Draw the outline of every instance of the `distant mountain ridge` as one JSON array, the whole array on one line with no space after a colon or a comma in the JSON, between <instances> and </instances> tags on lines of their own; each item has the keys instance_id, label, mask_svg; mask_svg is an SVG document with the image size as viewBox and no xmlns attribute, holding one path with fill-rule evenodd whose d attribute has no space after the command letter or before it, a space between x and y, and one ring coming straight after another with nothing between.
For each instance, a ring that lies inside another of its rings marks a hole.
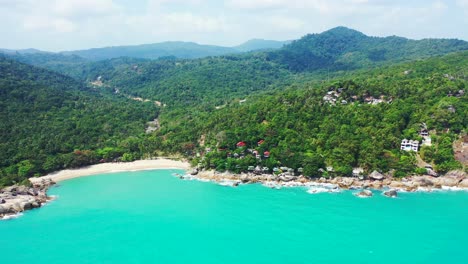
<instances>
[{"instance_id":1,"label":"distant mountain ridge","mask_svg":"<svg viewBox=\"0 0 468 264\"><path fill-rule=\"evenodd\" d=\"M279 49L288 44L292 42L293 41L278 41L274 40L256 39L252 39L240 45L233 47L235 49L241 52L245 52L262 50L273 49Z\"/></svg>"},{"instance_id":2,"label":"distant mountain ridge","mask_svg":"<svg viewBox=\"0 0 468 264\"><path fill-rule=\"evenodd\" d=\"M433 39L413 40L395 36L385 37L370 37L358 31L344 27L337 27L318 34L309 34L276 51L273 51L268 54L268 59L285 65L291 70L298 72L305 71L312 71L321 69L344 70L355 69L380 63L381 62L400 62L446 54L452 52L468 50L468 42L456 39Z\"/></svg>"},{"instance_id":3,"label":"distant mountain ridge","mask_svg":"<svg viewBox=\"0 0 468 264\"><path fill-rule=\"evenodd\" d=\"M281 41L258 39L253 39L234 47L228 47L212 45L204 45L193 42L173 41L169 41L158 43L137 45L117 46L58 52L48 52L35 49L23 49L19 50L5 49L0 49L0 52L11 55L50 54L58 54L67 56L72 55L81 57L85 59L94 61L110 59L122 57L127 57L147 59L157 59L165 57L172 57L182 59L193 59L205 57L226 55L253 51L279 49L291 41Z\"/></svg>"}]
</instances>

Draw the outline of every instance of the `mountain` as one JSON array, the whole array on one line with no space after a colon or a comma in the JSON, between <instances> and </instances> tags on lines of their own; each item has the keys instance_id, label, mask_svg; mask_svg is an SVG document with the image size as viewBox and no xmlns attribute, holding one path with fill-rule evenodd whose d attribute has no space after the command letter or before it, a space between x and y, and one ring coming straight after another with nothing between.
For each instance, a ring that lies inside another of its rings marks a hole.
<instances>
[{"instance_id":1,"label":"mountain","mask_svg":"<svg viewBox=\"0 0 468 264\"><path fill-rule=\"evenodd\" d=\"M233 47L236 50L242 52L256 51L261 50L278 49L282 48L285 45L290 43L292 41L278 41L272 40L256 39L252 39L240 45Z\"/></svg>"},{"instance_id":2,"label":"mountain","mask_svg":"<svg viewBox=\"0 0 468 264\"><path fill-rule=\"evenodd\" d=\"M102 55L120 57L96 61L99 52L86 58L73 54L15 54L0 58L0 185L18 182L35 174L117 158L129 160L160 155L182 154L197 164L218 170L247 171L250 166L264 166L270 170L284 165L294 169L303 168L306 176L350 176L354 167L362 167L367 172L374 170L393 173L398 177L424 171L416 166L416 155L399 150L401 139L423 140L418 133L423 122L431 133L433 145L421 147L418 156L441 173L463 167L454 158L452 144L467 130L466 66L468 59L467 42L459 40L433 39L413 40L397 37L370 37L349 28L340 27L318 34L308 35L279 49L190 59L163 57L155 60L120 56L120 52ZM234 146L241 140L251 149L255 148L261 153L268 151L270 158L258 158ZM160 128L145 134L146 122L156 118ZM334 172L318 173L322 165L333 166ZM228 153L246 156L242 159L231 158ZM25 64L18 61L39 65L53 71ZM265 141L258 147L258 140ZM207 155L206 148L212 149Z\"/></svg>"},{"instance_id":3,"label":"mountain","mask_svg":"<svg viewBox=\"0 0 468 264\"><path fill-rule=\"evenodd\" d=\"M10 49L0 49L0 53L9 54L32 54L43 53L47 53L47 52L36 49L31 48L29 49L12 50Z\"/></svg>"},{"instance_id":4,"label":"mountain","mask_svg":"<svg viewBox=\"0 0 468 264\"><path fill-rule=\"evenodd\" d=\"M171 42L166 42L132 46L117 46L113 47L97 48L85 50L70 51L62 52L65 55L76 55L87 59L96 61L121 57L127 57L151 59L157 59L161 57L165 57L186 58L190 59L211 56L218 56L237 52L236 50L231 48L211 45L202 45L191 42L180 42L175 41Z\"/></svg>"},{"instance_id":5,"label":"mountain","mask_svg":"<svg viewBox=\"0 0 468 264\"><path fill-rule=\"evenodd\" d=\"M158 110L154 103L145 103L87 88L72 78L43 69L28 65L0 56L0 186L20 182L26 178L31 176L65 168L81 166L97 162L101 159L110 159L120 156L129 149L121 143L145 131L145 123L155 118L158 114Z\"/></svg>"},{"instance_id":6,"label":"mountain","mask_svg":"<svg viewBox=\"0 0 468 264\"><path fill-rule=\"evenodd\" d=\"M361 167L368 173L374 171L387 172L396 177L417 173L425 173L426 169L416 167L416 153L399 150L402 139L424 140L419 133L423 127L429 130L432 143L420 145L418 157L430 164L440 173L462 168L462 164L455 160L452 143L468 130L468 105L466 69L468 62L468 52L464 51L440 57L352 72L332 80L319 82L298 78L291 84L269 93L255 93L242 102L234 101L222 108L193 111L188 108L175 114L162 113L161 119L164 129L154 133L162 139L162 150L183 153L203 153L207 148L213 151L193 160L193 164L222 171L246 172L250 166L267 167L270 171L275 167L303 168L304 175L315 177L351 176L354 167ZM332 172L318 171L326 167L334 167ZM237 142L244 142L245 149L236 147ZM244 149L256 150L260 157L253 152ZM268 152L268 157L263 156L263 152Z\"/></svg>"},{"instance_id":7,"label":"mountain","mask_svg":"<svg viewBox=\"0 0 468 264\"><path fill-rule=\"evenodd\" d=\"M295 41L279 50L268 53L268 59L284 65L289 69L296 72L323 70L346 70L364 68L391 62L392 63L407 61L445 54L458 51L468 50L468 42L462 40L452 39L434 39L412 40L400 37L393 36L384 38L380 37L369 37L360 32L344 27L338 27L319 34L309 34L300 39Z\"/></svg>"}]
</instances>

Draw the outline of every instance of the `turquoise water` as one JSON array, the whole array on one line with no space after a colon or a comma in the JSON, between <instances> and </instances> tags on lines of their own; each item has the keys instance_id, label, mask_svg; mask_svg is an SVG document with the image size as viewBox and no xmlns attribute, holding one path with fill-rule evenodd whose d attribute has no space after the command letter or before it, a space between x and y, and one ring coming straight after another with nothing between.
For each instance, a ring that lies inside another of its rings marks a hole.
<instances>
[{"instance_id":1,"label":"turquoise water","mask_svg":"<svg viewBox=\"0 0 468 264\"><path fill-rule=\"evenodd\" d=\"M50 193L59 197L41 209L30 211L16 219L0 222L0 263L238 263L414 263L468 263L468 192L410 193L401 195L396 200L377 195L368 199L354 197L352 192L311 194L300 188L273 190L257 185L247 185L233 188L195 181L183 181L171 176L174 170L127 172L73 179L63 182L60 187L51 189Z\"/></svg>"}]
</instances>

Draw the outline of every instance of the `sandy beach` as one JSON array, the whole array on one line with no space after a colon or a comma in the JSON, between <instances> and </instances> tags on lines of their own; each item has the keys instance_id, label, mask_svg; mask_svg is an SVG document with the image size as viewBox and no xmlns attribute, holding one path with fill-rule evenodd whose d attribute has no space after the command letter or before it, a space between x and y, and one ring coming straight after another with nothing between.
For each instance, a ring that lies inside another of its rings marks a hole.
<instances>
[{"instance_id":1,"label":"sandy beach","mask_svg":"<svg viewBox=\"0 0 468 264\"><path fill-rule=\"evenodd\" d=\"M68 169L55 172L41 177L35 178L30 178L30 181L33 182L51 179L55 182L58 182L74 178L100 174L110 173L124 171L150 170L153 169L181 169L186 170L190 168L190 163L183 161L179 161L167 159L156 159L154 160L139 160L132 162L106 163L98 164L76 169Z\"/></svg>"}]
</instances>

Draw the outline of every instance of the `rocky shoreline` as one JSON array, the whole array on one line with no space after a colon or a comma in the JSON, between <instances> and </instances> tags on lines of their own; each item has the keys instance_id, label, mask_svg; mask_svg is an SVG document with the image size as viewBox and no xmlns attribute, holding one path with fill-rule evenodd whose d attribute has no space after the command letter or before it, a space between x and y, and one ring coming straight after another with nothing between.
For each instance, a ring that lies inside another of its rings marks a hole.
<instances>
[{"instance_id":1,"label":"rocky shoreline","mask_svg":"<svg viewBox=\"0 0 468 264\"><path fill-rule=\"evenodd\" d=\"M47 191L50 186L56 184L51 180L44 179L40 181L34 181L31 187L24 186L18 185L11 186L0 189L0 220L5 219L9 219L27 210L41 207L43 205L52 199L51 197L47 196Z\"/></svg>"},{"instance_id":2,"label":"rocky shoreline","mask_svg":"<svg viewBox=\"0 0 468 264\"><path fill-rule=\"evenodd\" d=\"M284 187L310 187L309 193L330 192L338 192L342 190L361 190L355 195L361 197L368 197L373 195L365 190L382 190L384 195L390 197L396 197L399 192L433 191L440 190L468 190L468 175L462 171L452 171L443 176L435 177L427 175L419 176L411 176L399 179L384 176L374 172L364 179L360 179L356 177L314 178L308 178L301 176L262 174L261 175L250 173L239 174L223 173L212 171L195 171L188 175L181 175L181 179L192 179L215 182L225 186L236 186L243 184L259 183L271 188L278 189Z\"/></svg>"},{"instance_id":3,"label":"rocky shoreline","mask_svg":"<svg viewBox=\"0 0 468 264\"><path fill-rule=\"evenodd\" d=\"M184 175L177 175L180 179L207 181L215 182L221 185L234 187L243 184L249 184L260 183L267 187L277 189L285 187L307 187L309 193L316 193L327 192L332 193L344 190L358 190L355 195L359 197L369 197L374 194L369 190L382 190L382 194L388 197L397 197L398 192L407 192L445 190L468 190L468 175L462 171L452 171L441 177L435 177L427 175L421 176L413 176L400 179L385 177L380 174L371 174L365 179L360 179L356 177L314 178L313 179L302 176L294 176L282 174L278 175L245 173L241 174L223 173L212 171L193 171L192 173ZM9 219L27 210L38 208L54 198L47 196L47 191L49 187L55 184L54 180L46 177L30 179L32 186L30 187L16 185L0 189L0 220L5 219Z\"/></svg>"}]
</instances>

